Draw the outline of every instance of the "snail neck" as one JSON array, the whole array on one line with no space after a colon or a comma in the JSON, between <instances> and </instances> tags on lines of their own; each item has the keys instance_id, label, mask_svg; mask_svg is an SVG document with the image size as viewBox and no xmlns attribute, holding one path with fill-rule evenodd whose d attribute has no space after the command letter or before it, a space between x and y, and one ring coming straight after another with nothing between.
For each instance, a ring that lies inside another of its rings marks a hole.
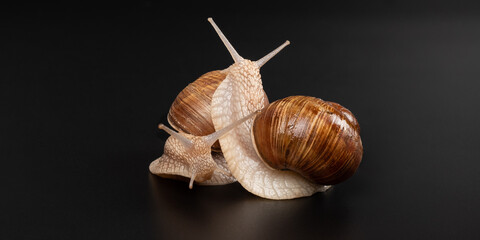
<instances>
[{"instance_id":1,"label":"snail neck","mask_svg":"<svg viewBox=\"0 0 480 240\"><path fill-rule=\"evenodd\" d=\"M241 87L254 88L259 88L263 90L261 77L260 73L260 69L255 62L247 59L243 59L243 60L235 63L231 65L228 69L228 77L232 79L232 84L236 85L240 84L244 86Z\"/></svg>"}]
</instances>

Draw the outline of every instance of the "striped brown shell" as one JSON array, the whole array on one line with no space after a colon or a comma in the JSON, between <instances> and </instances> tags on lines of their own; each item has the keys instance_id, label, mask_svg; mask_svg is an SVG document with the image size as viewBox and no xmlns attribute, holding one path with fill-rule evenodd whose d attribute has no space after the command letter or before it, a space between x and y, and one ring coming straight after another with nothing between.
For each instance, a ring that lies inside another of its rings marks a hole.
<instances>
[{"instance_id":1,"label":"striped brown shell","mask_svg":"<svg viewBox=\"0 0 480 240\"><path fill-rule=\"evenodd\" d=\"M179 131L198 136L203 136L216 132L211 117L211 102L213 94L221 82L226 78L227 74L223 71L219 70L215 70L204 74L185 88L178 94L169 111L167 119L170 125L175 129ZM212 146L212 150L216 151L220 151L220 146L218 141Z\"/></svg>"},{"instance_id":2,"label":"striped brown shell","mask_svg":"<svg viewBox=\"0 0 480 240\"><path fill-rule=\"evenodd\" d=\"M291 96L272 103L257 116L253 124L252 133L258 154L270 167L281 170L291 170L296 172L315 183L329 185L336 184L345 180L353 175L361 162L363 151L362 142L359 133L360 129L357 121L351 112L339 104L322 100L314 97L300 96Z\"/></svg>"}]
</instances>

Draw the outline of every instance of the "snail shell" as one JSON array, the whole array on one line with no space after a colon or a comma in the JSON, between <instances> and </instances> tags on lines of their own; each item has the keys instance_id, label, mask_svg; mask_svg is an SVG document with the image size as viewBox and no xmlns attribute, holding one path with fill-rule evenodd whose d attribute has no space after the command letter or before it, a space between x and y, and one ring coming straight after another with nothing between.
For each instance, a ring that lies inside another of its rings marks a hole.
<instances>
[{"instance_id":1,"label":"snail shell","mask_svg":"<svg viewBox=\"0 0 480 240\"><path fill-rule=\"evenodd\" d=\"M169 123L175 130L198 136L208 135L215 132L211 117L211 100L214 92L227 75L226 71L216 70L204 74L184 88L177 96L172 104L167 117ZM218 141L212 146L212 150L218 152L221 150Z\"/></svg>"},{"instance_id":2,"label":"snail shell","mask_svg":"<svg viewBox=\"0 0 480 240\"><path fill-rule=\"evenodd\" d=\"M318 184L331 185L339 183L347 179L353 175L361 162L363 150L362 143L359 133L359 124L351 112L337 103L329 102L313 97L303 96L291 96L274 102L267 107L255 118L252 129L252 135L257 153L268 166L280 170L291 170L300 174L309 180Z\"/></svg>"}]
</instances>

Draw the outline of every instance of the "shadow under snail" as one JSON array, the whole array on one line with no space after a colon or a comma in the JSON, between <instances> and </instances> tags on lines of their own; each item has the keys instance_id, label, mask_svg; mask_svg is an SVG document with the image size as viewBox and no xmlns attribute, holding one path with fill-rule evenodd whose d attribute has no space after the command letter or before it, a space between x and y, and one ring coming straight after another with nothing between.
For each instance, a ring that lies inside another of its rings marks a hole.
<instances>
[{"instance_id":1,"label":"shadow under snail","mask_svg":"<svg viewBox=\"0 0 480 240\"><path fill-rule=\"evenodd\" d=\"M269 60L289 44L289 40L261 59L254 61L242 58L236 51L211 18L208 19L230 53L235 63L223 70L213 71L203 75L184 89L176 98L169 112L168 121L178 133L161 124L160 128L172 135L166 141L164 155L150 164L150 171L154 174L165 176L179 175L190 180L190 189L194 182L213 185L225 184L237 181L248 191L258 196L270 199L288 199L309 196L317 192L325 191L332 185L344 181L353 175L361 162L363 152L359 124L351 112L339 104L307 96L292 96L269 103L263 88L259 70ZM218 146L211 148L218 139L222 152Z\"/></svg>"}]
</instances>

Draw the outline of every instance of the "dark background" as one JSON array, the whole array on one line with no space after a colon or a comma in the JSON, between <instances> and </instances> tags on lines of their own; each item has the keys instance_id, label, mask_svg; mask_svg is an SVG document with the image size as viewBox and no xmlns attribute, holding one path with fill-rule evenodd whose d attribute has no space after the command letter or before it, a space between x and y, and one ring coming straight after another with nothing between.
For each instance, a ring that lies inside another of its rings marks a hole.
<instances>
[{"instance_id":1,"label":"dark background","mask_svg":"<svg viewBox=\"0 0 480 240\"><path fill-rule=\"evenodd\" d=\"M184 2L174 5L143 1L110 5L93 3L3 5L0 9L0 239L274 239L295 237L317 239L480 239L480 205L479 89L480 76L480 9L478 4L463 1L420 3L416 1L308 3L288 2L269 5L251 2L223 5ZM169 106L182 88L205 72L230 66L232 59L208 22L207 17L212 17L242 56L255 61L288 39L293 43L261 69L265 89L271 101L291 95L309 95L340 103L350 109L360 122L364 147L363 161L355 176L327 192L300 199L283 201L266 200L250 194L237 183L218 187L195 187L190 191L185 183L152 176L148 170L149 163L162 154L164 142L168 135L155 129L159 122L165 123Z\"/></svg>"}]
</instances>

